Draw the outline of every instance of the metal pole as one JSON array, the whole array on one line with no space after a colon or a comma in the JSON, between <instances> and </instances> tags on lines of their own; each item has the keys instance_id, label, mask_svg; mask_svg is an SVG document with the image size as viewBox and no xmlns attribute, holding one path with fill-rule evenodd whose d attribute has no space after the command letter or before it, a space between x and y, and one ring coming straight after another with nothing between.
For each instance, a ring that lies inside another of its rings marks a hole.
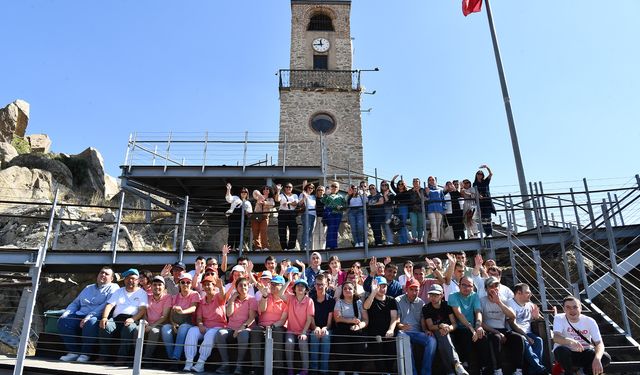
<instances>
[{"instance_id":1,"label":"metal pole","mask_svg":"<svg viewBox=\"0 0 640 375\"><path fill-rule=\"evenodd\" d=\"M248 141L248 131L245 131L245 137L243 155L243 172L245 172L246 166L246 160Z\"/></svg>"},{"instance_id":2,"label":"metal pole","mask_svg":"<svg viewBox=\"0 0 640 375\"><path fill-rule=\"evenodd\" d=\"M185 198L184 215L182 219L182 229L180 246L179 251L179 261L183 261L184 248L186 232L186 225L188 213L189 198L188 194Z\"/></svg>"},{"instance_id":3,"label":"metal pole","mask_svg":"<svg viewBox=\"0 0 640 375\"><path fill-rule=\"evenodd\" d=\"M377 168L374 168L374 181L375 181L374 183L376 187L377 190L379 187L378 181L378 177Z\"/></svg>"},{"instance_id":4,"label":"metal pole","mask_svg":"<svg viewBox=\"0 0 640 375\"><path fill-rule=\"evenodd\" d=\"M53 250L57 249L57 244L59 236L61 225L63 214L64 216L65 208L61 207L58 213L58 217L61 219L57 221L54 235L53 242L51 248Z\"/></svg>"},{"instance_id":5,"label":"metal pole","mask_svg":"<svg viewBox=\"0 0 640 375\"><path fill-rule=\"evenodd\" d=\"M412 349L410 341L410 337L407 335L402 335L403 354L405 355L403 356L404 362L404 367L406 371L406 374L413 374Z\"/></svg>"},{"instance_id":6,"label":"metal pole","mask_svg":"<svg viewBox=\"0 0 640 375\"><path fill-rule=\"evenodd\" d=\"M545 197L543 188L542 183L540 180L538 183L539 185L542 202L542 205L544 213L546 224L548 227L549 225L549 221L546 203L546 199Z\"/></svg>"},{"instance_id":7,"label":"metal pole","mask_svg":"<svg viewBox=\"0 0 640 375\"><path fill-rule=\"evenodd\" d=\"M304 198L305 211L303 221L303 228L302 239L304 250L305 248L307 262L310 262L310 258L309 249L312 242L312 237L307 237L305 242L305 236L308 236L309 216L309 212L308 201L307 196L303 194ZM303 190L304 192L304 185Z\"/></svg>"},{"instance_id":8,"label":"metal pole","mask_svg":"<svg viewBox=\"0 0 640 375\"><path fill-rule=\"evenodd\" d=\"M582 251L580 242L579 233L576 227L572 225L571 229L574 245L574 253L576 260L578 271L588 298L591 299L591 297L589 294L589 285L586 273L586 271L582 254Z\"/></svg>"},{"instance_id":9,"label":"metal pole","mask_svg":"<svg viewBox=\"0 0 640 375\"><path fill-rule=\"evenodd\" d=\"M517 274L516 265L515 255L513 250L513 246L511 232L511 227L512 223L510 219L508 212L506 216L507 218L507 237L510 262L513 280L514 285L519 283Z\"/></svg>"},{"instance_id":10,"label":"metal pole","mask_svg":"<svg viewBox=\"0 0 640 375\"><path fill-rule=\"evenodd\" d=\"M125 197L125 193L123 189L121 192L121 197L117 215L116 218L116 224L113 231L111 247L112 255L112 264L116 263L117 248L117 244L119 239L119 234L122 216Z\"/></svg>"},{"instance_id":11,"label":"metal pole","mask_svg":"<svg viewBox=\"0 0 640 375\"><path fill-rule=\"evenodd\" d=\"M621 226L625 226L624 219L622 214L622 210L620 210L620 207L618 199L617 194L614 193L615 204L617 207L620 220Z\"/></svg>"},{"instance_id":12,"label":"metal pole","mask_svg":"<svg viewBox=\"0 0 640 375\"><path fill-rule=\"evenodd\" d=\"M563 209L562 200L560 196L557 196L557 199L560 211L560 219L562 224L560 225L564 228L566 226L564 216Z\"/></svg>"},{"instance_id":13,"label":"metal pole","mask_svg":"<svg viewBox=\"0 0 640 375\"><path fill-rule=\"evenodd\" d=\"M154 145L154 150L152 160L152 166L155 166L156 164L156 158L158 146L156 145Z\"/></svg>"},{"instance_id":14,"label":"metal pole","mask_svg":"<svg viewBox=\"0 0 640 375\"><path fill-rule=\"evenodd\" d=\"M141 370L143 350L145 331L145 327L147 323L144 319L140 319L137 329L137 334L134 352L134 359L132 371L132 375L140 375L140 370Z\"/></svg>"},{"instance_id":15,"label":"metal pole","mask_svg":"<svg viewBox=\"0 0 640 375\"><path fill-rule=\"evenodd\" d=\"M617 250L617 246L609 218L609 214L607 211L607 204L604 198L601 207L606 228L609 245L609 254L612 271L616 274L618 274L618 266L616 258ZM627 312L626 304L620 280L618 277L614 277L617 295L619 301L622 318L626 333L629 335L632 333Z\"/></svg>"},{"instance_id":16,"label":"metal pole","mask_svg":"<svg viewBox=\"0 0 640 375\"><path fill-rule=\"evenodd\" d=\"M524 197L528 196L526 181L518 140L516 129L511 107L507 84L504 72L496 33L489 0L485 1L487 15L493 46L500 83L506 112L516 168L520 190L520 194ZM526 202L524 204L527 229L533 229L533 220L530 212L525 209L529 208Z\"/></svg>"},{"instance_id":17,"label":"metal pole","mask_svg":"<svg viewBox=\"0 0 640 375\"><path fill-rule=\"evenodd\" d=\"M175 252L177 249L177 239L179 231L180 216L180 212L176 212L175 227L173 238L173 246L172 248Z\"/></svg>"},{"instance_id":18,"label":"metal pole","mask_svg":"<svg viewBox=\"0 0 640 375\"><path fill-rule=\"evenodd\" d=\"M545 284L544 280L540 254L536 248L533 248L532 250L534 257L535 264L536 270L536 275L537 281L539 285L539 292L542 306L543 310L548 310L548 304L547 300Z\"/></svg>"},{"instance_id":19,"label":"metal pole","mask_svg":"<svg viewBox=\"0 0 640 375\"><path fill-rule=\"evenodd\" d=\"M536 198L533 194L533 189L532 184L533 183L529 182L530 189L532 192L531 196L531 200L533 204L534 213L536 228L538 239L540 241L542 240L541 223L540 224L541 219L538 208Z\"/></svg>"},{"instance_id":20,"label":"metal pole","mask_svg":"<svg viewBox=\"0 0 640 375\"><path fill-rule=\"evenodd\" d=\"M172 132L169 132L169 136L167 144L165 160L165 164L164 167L163 172L166 172L168 164L170 153L170 148L172 136Z\"/></svg>"},{"instance_id":21,"label":"metal pole","mask_svg":"<svg viewBox=\"0 0 640 375\"><path fill-rule=\"evenodd\" d=\"M539 221L538 222L541 227L545 225L545 223L543 219L543 215L541 210L542 208L541 200L540 199L540 195L537 182L534 182L533 185L535 201L536 201L537 207L536 213L539 217Z\"/></svg>"},{"instance_id":22,"label":"metal pole","mask_svg":"<svg viewBox=\"0 0 640 375\"><path fill-rule=\"evenodd\" d=\"M425 197L424 194L420 194L421 204L421 213L423 220L423 246L424 254L428 254L428 240L427 236L428 234L426 224L427 221L426 218ZM423 188L426 193L426 183L422 183L424 184Z\"/></svg>"},{"instance_id":23,"label":"metal pole","mask_svg":"<svg viewBox=\"0 0 640 375\"><path fill-rule=\"evenodd\" d=\"M135 151L135 146L137 137L137 133L133 133L133 138L131 142L131 151L129 155L130 161L128 167L128 173L129 171L130 173L133 162L133 154Z\"/></svg>"},{"instance_id":24,"label":"metal pole","mask_svg":"<svg viewBox=\"0 0 640 375\"><path fill-rule=\"evenodd\" d=\"M348 181L349 185L353 184L352 183L351 171L350 164L350 160L347 160L347 165Z\"/></svg>"},{"instance_id":25,"label":"metal pole","mask_svg":"<svg viewBox=\"0 0 640 375\"><path fill-rule=\"evenodd\" d=\"M612 197L610 192L607 192L609 208L612 214L611 218L613 221L613 226L617 226L617 221L616 216L614 210L615 205L613 202Z\"/></svg>"},{"instance_id":26,"label":"metal pole","mask_svg":"<svg viewBox=\"0 0 640 375\"><path fill-rule=\"evenodd\" d=\"M206 163L206 159L208 144L208 131L206 131L205 134L205 138L203 156L202 172L203 174L205 169Z\"/></svg>"},{"instance_id":27,"label":"metal pole","mask_svg":"<svg viewBox=\"0 0 640 375\"><path fill-rule=\"evenodd\" d=\"M50 214L47 228L43 244L40 248L34 265L30 269L32 280L32 289L26 309L20 339L18 350L16 356L16 363L13 374L16 375L23 375L24 365L30 334L30 330L33 319L33 314L35 306L37 293L39 288L39 281L42 269L46 256L47 249L55 215L58 199L58 188L56 188Z\"/></svg>"},{"instance_id":28,"label":"metal pole","mask_svg":"<svg viewBox=\"0 0 640 375\"><path fill-rule=\"evenodd\" d=\"M245 220L245 212L246 212L244 204L245 200L241 200L241 216L240 221L241 221L239 245L239 257L242 257L242 255L244 247L244 240Z\"/></svg>"},{"instance_id":29,"label":"metal pole","mask_svg":"<svg viewBox=\"0 0 640 375\"><path fill-rule=\"evenodd\" d=\"M405 355L404 350L403 341L402 339L403 335L400 335L396 337L396 351L397 355L396 359L397 363L398 374L410 374L406 370L404 366L405 363L404 358Z\"/></svg>"},{"instance_id":30,"label":"metal pole","mask_svg":"<svg viewBox=\"0 0 640 375\"><path fill-rule=\"evenodd\" d=\"M267 326L265 334L265 341L264 364L264 375L273 375L273 351L274 347L273 343L272 330L271 326Z\"/></svg>"},{"instance_id":31,"label":"metal pole","mask_svg":"<svg viewBox=\"0 0 640 375\"><path fill-rule=\"evenodd\" d=\"M587 199L587 203L589 216L590 220L590 224L594 229L595 227L595 218L594 214L591 200L587 182L586 178L583 178L583 182Z\"/></svg>"},{"instance_id":32,"label":"metal pole","mask_svg":"<svg viewBox=\"0 0 640 375\"><path fill-rule=\"evenodd\" d=\"M577 227L580 228L581 226L580 219L578 213L578 207L575 199L575 195L573 189L574 188L570 188L570 192L572 201L572 205L573 205L576 222Z\"/></svg>"},{"instance_id":33,"label":"metal pole","mask_svg":"<svg viewBox=\"0 0 640 375\"><path fill-rule=\"evenodd\" d=\"M513 225L512 231L513 230L516 235L518 232L517 224L515 216L515 210L513 202L512 196L513 195L509 194L509 202L511 209L511 213Z\"/></svg>"}]
</instances>

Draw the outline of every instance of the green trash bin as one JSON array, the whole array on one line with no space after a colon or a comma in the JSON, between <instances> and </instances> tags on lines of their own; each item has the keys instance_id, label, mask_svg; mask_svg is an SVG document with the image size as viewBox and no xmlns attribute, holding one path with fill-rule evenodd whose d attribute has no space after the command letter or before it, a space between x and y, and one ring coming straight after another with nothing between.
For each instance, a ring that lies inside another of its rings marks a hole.
<instances>
[{"instance_id":1,"label":"green trash bin","mask_svg":"<svg viewBox=\"0 0 640 375\"><path fill-rule=\"evenodd\" d=\"M58 333L57 322L59 318L66 310L51 310L45 311L44 315L45 319L45 333Z\"/></svg>"}]
</instances>

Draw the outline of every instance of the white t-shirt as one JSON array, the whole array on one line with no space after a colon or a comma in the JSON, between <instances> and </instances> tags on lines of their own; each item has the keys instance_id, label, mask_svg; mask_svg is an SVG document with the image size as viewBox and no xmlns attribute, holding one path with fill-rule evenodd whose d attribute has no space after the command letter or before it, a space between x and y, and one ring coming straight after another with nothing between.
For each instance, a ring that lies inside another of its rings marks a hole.
<instances>
[{"instance_id":1,"label":"white t-shirt","mask_svg":"<svg viewBox=\"0 0 640 375\"><path fill-rule=\"evenodd\" d=\"M478 275L472 277L478 294L480 298L481 298L487 295L484 285L485 279ZM514 295L510 288L500 283L499 289L499 293L501 300L506 301L512 299Z\"/></svg>"},{"instance_id":2,"label":"white t-shirt","mask_svg":"<svg viewBox=\"0 0 640 375\"><path fill-rule=\"evenodd\" d=\"M527 302L523 305L518 304L513 298L508 300L507 305L513 309L516 316L515 323L520 329L526 333L530 333L532 332L531 328L532 314L534 304L531 302Z\"/></svg>"},{"instance_id":3,"label":"white t-shirt","mask_svg":"<svg viewBox=\"0 0 640 375\"><path fill-rule=\"evenodd\" d=\"M280 203L279 208L279 210L284 211L291 211L295 210L297 206L290 205L293 203L297 204L299 201L298 195L292 194L288 196L283 193L280 193L279 196Z\"/></svg>"},{"instance_id":4,"label":"white t-shirt","mask_svg":"<svg viewBox=\"0 0 640 375\"><path fill-rule=\"evenodd\" d=\"M460 291L459 284L459 283L452 278L449 284L443 284L443 285L445 300L448 301L449 296L452 294Z\"/></svg>"},{"instance_id":5,"label":"white t-shirt","mask_svg":"<svg viewBox=\"0 0 640 375\"><path fill-rule=\"evenodd\" d=\"M492 302L485 296L480 299L481 306L482 310L483 323L495 329L506 329L507 327L506 316L498 304ZM502 301L506 303L506 299Z\"/></svg>"},{"instance_id":6,"label":"white t-shirt","mask_svg":"<svg viewBox=\"0 0 640 375\"><path fill-rule=\"evenodd\" d=\"M299 199L300 202L305 202L306 206L308 207L308 211L309 215L316 216L316 197L315 195L311 195L306 198L306 202L305 199L304 194L300 194Z\"/></svg>"},{"instance_id":7,"label":"white t-shirt","mask_svg":"<svg viewBox=\"0 0 640 375\"><path fill-rule=\"evenodd\" d=\"M115 308L113 312L113 317L123 314L130 315L136 315L140 307L144 307L148 306L148 295L144 289L140 288L134 292L127 292L125 287L122 287L113 294L108 301L109 304L115 305Z\"/></svg>"},{"instance_id":8,"label":"white t-shirt","mask_svg":"<svg viewBox=\"0 0 640 375\"><path fill-rule=\"evenodd\" d=\"M451 213L452 215L452 204L451 197L449 193L447 193L444 195L445 205L445 213L450 215Z\"/></svg>"},{"instance_id":9,"label":"white t-shirt","mask_svg":"<svg viewBox=\"0 0 640 375\"><path fill-rule=\"evenodd\" d=\"M602 342L602 340L598 326L593 318L582 315L580 315L578 323L570 323L588 340L595 342ZM582 339L569 325L567 321L566 314L562 313L555 316L553 326L553 331L559 333L563 336L573 339L581 343L584 348L593 348L592 344ZM561 345L555 344L554 349Z\"/></svg>"}]
</instances>

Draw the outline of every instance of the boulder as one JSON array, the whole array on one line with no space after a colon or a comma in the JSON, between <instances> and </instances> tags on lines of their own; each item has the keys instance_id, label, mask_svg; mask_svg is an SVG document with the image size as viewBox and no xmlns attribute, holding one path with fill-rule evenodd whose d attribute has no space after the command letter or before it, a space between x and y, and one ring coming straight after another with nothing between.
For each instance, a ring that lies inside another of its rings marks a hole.
<instances>
[{"instance_id":1,"label":"boulder","mask_svg":"<svg viewBox=\"0 0 640 375\"><path fill-rule=\"evenodd\" d=\"M110 200L117 195L120 191L120 187L117 179L107 174L105 174L105 180L104 199L106 200Z\"/></svg>"},{"instance_id":2,"label":"boulder","mask_svg":"<svg viewBox=\"0 0 640 375\"><path fill-rule=\"evenodd\" d=\"M30 145L32 152L43 153L45 154L50 152L51 144L51 140L48 135L44 134L33 134L26 137Z\"/></svg>"},{"instance_id":3,"label":"boulder","mask_svg":"<svg viewBox=\"0 0 640 375\"><path fill-rule=\"evenodd\" d=\"M50 172L53 178L59 183L68 187L73 187L73 176L69 168L65 164L60 161L52 159L44 155L38 154L23 154L15 157L8 163L8 166L15 166L24 167L32 169L39 169Z\"/></svg>"},{"instance_id":4,"label":"boulder","mask_svg":"<svg viewBox=\"0 0 640 375\"><path fill-rule=\"evenodd\" d=\"M18 156L18 152L16 150L10 143L4 142L0 142L0 168L4 168L14 157Z\"/></svg>"},{"instance_id":5,"label":"boulder","mask_svg":"<svg viewBox=\"0 0 640 375\"><path fill-rule=\"evenodd\" d=\"M52 174L48 171L17 166L12 166L8 168L0 171L0 189L4 199L17 201L26 200L51 201L53 196L52 187Z\"/></svg>"},{"instance_id":6,"label":"boulder","mask_svg":"<svg viewBox=\"0 0 640 375\"><path fill-rule=\"evenodd\" d=\"M29 103L19 99L0 109L0 142L11 142L15 136L24 137L29 118Z\"/></svg>"},{"instance_id":7,"label":"boulder","mask_svg":"<svg viewBox=\"0 0 640 375\"><path fill-rule=\"evenodd\" d=\"M76 178L77 186L83 190L89 192L93 195L97 194L99 198L108 200L118 193L118 187L117 180L110 176L106 175L104 168L104 163L103 158L97 149L90 147L78 154L69 157L72 162L83 163L84 167L84 173L81 179Z\"/></svg>"}]
</instances>

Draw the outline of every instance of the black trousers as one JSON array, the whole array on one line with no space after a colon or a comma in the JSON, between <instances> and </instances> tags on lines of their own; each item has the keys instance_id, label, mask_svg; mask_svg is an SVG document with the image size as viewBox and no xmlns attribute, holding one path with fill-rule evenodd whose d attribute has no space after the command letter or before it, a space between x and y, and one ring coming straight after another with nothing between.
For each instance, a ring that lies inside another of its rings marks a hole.
<instances>
[{"instance_id":1,"label":"black trousers","mask_svg":"<svg viewBox=\"0 0 640 375\"><path fill-rule=\"evenodd\" d=\"M457 240L465 238L464 230L465 228L463 222L463 215L462 210L454 210L452 214L448 214L446 217L449 224L453 227L454 239Z\"/></svg>"},{"instance_id":2,"label":"black trousers","mask_svg":"<svg viewBox=\"0 0 640 375\"><path fill-rule=\"evenodd\" d=\"M298 229L297 225L296 220L297 213L293 210L289 211L280 210L278 213L278 228L279 242L282 249L295 249L296 245L297 235ZM287 234L287 229L288 231L288 237Z\"/></svg>"},{"instance_id":3,"label":"black trousers","mask_svg":"<svg viewBox=\"0 0 640 375\"><path fill-rule=\"evenodd\" d=\"M595 356L595 351L592 349L586 349L582 352L573 352L568 347L562 346L558 346L554 351L555 358L565 370L565 372L570 373L573 368L582 368L586 374L592 374L592 363ZM602 365L604 369L611 361L611 358L609 354L605 352L601 360Z\"/></svg>"}]
</instances>

